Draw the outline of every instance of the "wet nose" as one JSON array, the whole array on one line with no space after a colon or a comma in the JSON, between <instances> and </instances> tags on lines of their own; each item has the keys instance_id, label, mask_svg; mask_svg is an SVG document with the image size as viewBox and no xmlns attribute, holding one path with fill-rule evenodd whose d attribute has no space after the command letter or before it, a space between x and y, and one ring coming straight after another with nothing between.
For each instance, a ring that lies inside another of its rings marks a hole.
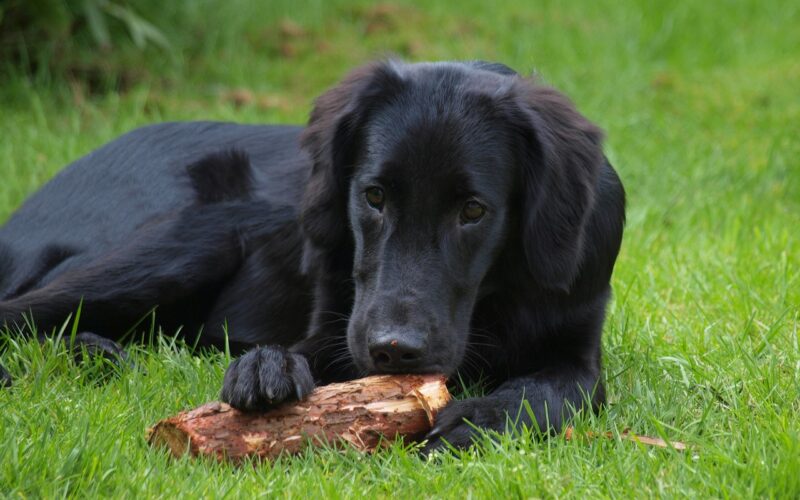
<instances>
[{"instance_id":1,"label":"wet nose","mask_svg":"<svg viewBox=\"0 0 800 500\"><path fill-rule=\"evenodd\" d=\"M380 333L371 338L368 345L371 358L376 369L382 372L400 372L413 370L421 366L427 347L427 335L421 332L413 331L393 332L389 331Z\"/></svg>"}]
</instances>

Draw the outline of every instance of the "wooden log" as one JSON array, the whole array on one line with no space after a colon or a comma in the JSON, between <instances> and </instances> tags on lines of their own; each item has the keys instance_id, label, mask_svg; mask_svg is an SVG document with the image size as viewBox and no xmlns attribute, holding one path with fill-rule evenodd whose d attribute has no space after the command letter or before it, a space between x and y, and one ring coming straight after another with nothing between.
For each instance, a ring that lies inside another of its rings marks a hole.
<instances>
[{"instance_id":1,"label":"wooden log","mask_svg":"<svg viewBox=\"0 0 800 500\"><path fill-rule=\"evenodd\" d=\"M272 459L283 453L295 454L301 451L307 443L340 445L345 442L362 451L371 451L383 444L387 444L397 436L412 438L420 437L432 428L437 412L451 400L442 375L381 375L319 387L303 401L283 404L272 410L261 413L241 412L224 403L212 402L161 421L147 431L147 439L153 446L166 446L173 455L212 456L219 460L239 461L248 456Z\"/></svg>"}]
</instances>

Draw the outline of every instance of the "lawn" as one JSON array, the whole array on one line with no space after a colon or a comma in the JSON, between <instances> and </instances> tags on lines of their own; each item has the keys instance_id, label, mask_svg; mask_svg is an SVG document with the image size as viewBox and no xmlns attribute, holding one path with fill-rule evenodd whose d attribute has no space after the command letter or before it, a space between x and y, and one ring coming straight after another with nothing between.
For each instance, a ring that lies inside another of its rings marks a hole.
<instances>
[{"instance_id":1,"label":"lawn","mask_svg":"<svg viewBox=\"0 0 800 500\"><path fill-rule=\"evenodd\" d=\"M152 49L131 70L130 83L120 92L95 94L88 85L55 76L6 76L0 87L0 221L64 165L133 127L166 120L207 119L279 123L304 122L313 97L359 63L391 52L411 60L484 59L501 61L522 72L534 72L575 99L579 109L607 131L606 150L628 191L628 224L613 281L615 291L604 333L604 365L610 403L606 412L574 422L579 430L617 434L627 429L688 443L689 452L649 448L615 438L581 441L518 439L486 440L471 451L425 460L400 444L372 456L324 451L241 468L204 461L174 460L146 446L143 430L161 417L216 398L226 363L223 353L192 355L179 344L165 339L148 347L130 346L135 365L101 382L102 365L75 366L55 345L19 341L7 332L0 341L0 361L15 377L14 389L0 391L0 497L132 496L445 497L800 497L800 29L800 5L796 1L556 2L417 1L371 6L365 2L188 1L163 3L163 30L174 45L170 57Z\"/></svg>"}]
</instances>

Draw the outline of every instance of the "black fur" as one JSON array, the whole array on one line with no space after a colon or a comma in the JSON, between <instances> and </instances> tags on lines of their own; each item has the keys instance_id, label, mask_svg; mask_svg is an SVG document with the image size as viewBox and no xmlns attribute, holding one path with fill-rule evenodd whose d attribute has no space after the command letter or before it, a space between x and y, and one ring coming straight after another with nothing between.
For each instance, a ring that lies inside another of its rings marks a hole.
<instances>
[{"instance_id":1,"label":"black fur","mask_svg":"<svg viewBox=\"0 0 800 500\"><path fill-rule=\"evenodd\" d=\"M445 440L457 446L468 446L474 432L465 419L481 427L503 431L509 416L529 425L533 421L519 406L527 399L539 427L555 429L589 398L595 408L605 400L600 371L600 337L624 221L624 190L601 150L602 134L562 95L501 65L481 62L408 64L389 62L362 66L317 100L307 128L198 123L166 124L134 131L74 163L30 199L0 231L0 321L17 324L29 311L42 329L56 326L83 301L82 328L116 339L155 306L163 327L201 333L202 344L221 346L225 322L235 350L258 346L231 364L225 376L221 397L240 409L261 409L286 399L303 397L318 383L344 380L375 372L439 372L487 380L492 390L487 396L452 403L440 415L428 446L432 450ZM479 218L466 217L467 202L483 208Z\"/></svg>"},{"instance_id":2,"label":"black fur","mask_svg":"<svg viewBox=\"0 0 800 500\"><path fill-rule=\"evenodd\" d=\"M0 388L12 386L12 379L10 375L4 367L0 364Z\"/></svg>"}]
</instances>

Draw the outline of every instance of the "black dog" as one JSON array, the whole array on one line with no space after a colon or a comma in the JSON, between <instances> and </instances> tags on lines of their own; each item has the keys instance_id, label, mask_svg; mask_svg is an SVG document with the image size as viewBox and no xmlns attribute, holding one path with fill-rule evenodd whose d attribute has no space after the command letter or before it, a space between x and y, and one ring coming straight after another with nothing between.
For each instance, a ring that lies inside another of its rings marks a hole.
<instances>
[{"instance_id":1,"label":"black dog","mask_svg":"<svg viewBox=\"0 0 800 500\"><path fill-rule=\"evenodd\" d=\"M601 132L577 112L562 94L519 76L505 66L480 62L415 64L388 62L361 67L318 99L307 128L203 123L165 124L135 130L72 164L23 205L0 231L0 323L17 324L30 312L40 329L54 328L82 303L81 328L116 339L157 305L159 322L168 331L182 326L187 334L201 331L200 344L222 346L226 324L234 349L255 348L233 362L225 375L222 398L238 408L255 409L306 395L314 385L382 372L441 372L470 380L481 376L494 389L488 396L453 402L441 413L428 445L469 445L473 425L503 431L509 417L531 425L530 413L519 409L526 399L540 428L559 429L570 407L580 409L588 397L595 407L605 400L600 375L600 339L612 270L620 246L624 220L624 192L617 175L601 153Z\"/></svg>"}]
</instances>

